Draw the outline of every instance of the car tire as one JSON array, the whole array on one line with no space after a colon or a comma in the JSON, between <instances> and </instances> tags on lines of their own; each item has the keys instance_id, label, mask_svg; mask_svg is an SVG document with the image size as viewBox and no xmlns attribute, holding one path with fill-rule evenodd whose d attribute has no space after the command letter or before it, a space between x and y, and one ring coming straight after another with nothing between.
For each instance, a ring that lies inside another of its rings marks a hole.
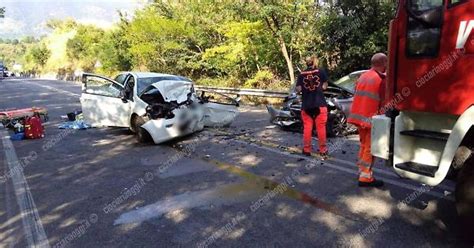
<instances>
[{"instance_id":1,"label":"car tire","mask_svg":"<svg viewBox=\"0 0 474 248\"><path fill-rule=\"evenodd\" d=\"M457 181L455 192L456 203L456 207L459 219L459 230L462 237L470 242L474 242L474 176L474 156L472 156L466 160L458 176Z\"/></svg>"},{"instance_id":2,"label":"car tire","mask_svg":"<svg viewBox=\"0 0 474 248\"><path fill-rule=\"evenodd\" d=\"M138 128L142 126L145 122L145 120L141 117L137 115L133 114L135 115L132 115L131 120L130 131L134 134L136 134L138 130Z\"/></svg>"},{"instance_id":3,"label":"car tire","mask_svg":"<svg viewBox=\"0 0 474 248\"><path fill-rule=\"evenodd\" d=\"M327 131L327 137L338 137L345 136L345 133L347 125L346 119L344 115L345 114L338 112L340 113L330 114L328 115L327 126L326 133Z\"/></svg>"},{"instance_id":4,"label":"car tire","mask_svg":"<svg viewBox=\"0 0 474 248\"><path fill-rule=\"evenodd\" d=\"M151 142L152 139L148 131L141 127L145 122L145 120L141 117L136 115L132 117L131 125L131 129L132 133L135 133L137 140L140 143L147 143Z\"/></svg>"},{"instance_id":5,"label":"car tire","mask_svg":"<svg viewBox=\"0 0 474 248\"><path fill-rule=\"evenodd\" d=\"M141 127L139 127L137 132L136 135L137 141L140 143L146 144L147 143L151 143L152 139L148 131Z\"/></svg>"}]
</instances>

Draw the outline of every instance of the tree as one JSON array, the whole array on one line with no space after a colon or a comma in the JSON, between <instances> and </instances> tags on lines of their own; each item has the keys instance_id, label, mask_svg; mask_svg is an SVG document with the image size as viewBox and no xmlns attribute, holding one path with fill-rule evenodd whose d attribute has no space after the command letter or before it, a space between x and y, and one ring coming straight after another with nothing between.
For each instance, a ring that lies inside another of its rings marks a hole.
<instances>
[{"instance_id":1,"label":"tree","mask_svg":"<svg viewBox=\"0 0 474 248\"><path fill-rule=\"evenodd\" d=\"M316 49L320 56L333 72L334 76L341 76L355 70L364 69L370 67L370 58L374 53L387 51L388 31L389 22L395 13L395 4L390 1L364 0L357 0L353 1L339 1L331 8L324 9L317 21L316 28L321 35L321 42L317 42Z\"/></svg>"},{"instance_id":2,"label":"tree","mask_svg":"<svg viewBox=\"0 0 474 248\"><path fill-rule=\"evenodd\" d=\"M328 67L332 79L357 69L367 68L372 53L386 51L388 23L394 12L394 3L390 1L366 0L350 0L330 1L336 4L320 6L313 0L280 1L274 0L220 0L181 1L153 0L145 8L137 10L131 18L121 14L121 20L111 29L103 30L93 25L81 25L72 20L51 20L46 24L55 31L37 40L28 37L23 39L16 45L11 45L12 40L3 40L7 48L0 47L0 53L14 53L22 43L28 51L23 59L33 63L32 47L39 47L35 43L45 44L53 52L49 61L42 69L55 72L64 67L70 69L95 70L97 60L102 65L99 72L111 74L117 71L130 70L153 71L183 75L191 78L197 82L222 86L279 88L288 87L288 82L294 83L296 71L302 69L304 57L311 54L319 55L321 67Z\"/></svg>"},{"instance_id":3,"label":"tree","mask_svg":"<svg viewBox=\"0 0 474 248\"><path fill-rule=\"evenodd\" d=\"M267 67L267 61L275 61L279 56L278 50L279 48L272 43L272 37L265 33L265 24L259 21L254 22L242 21L235 21L220 25L219 32L226 38L223 42L205 50L203 54L203 60L223 74L236 77L244 81L253 76L264 67Z\"/></svg>"},{"instance_id":4,"label":"tree","mask_svg":"<svg viewBox=\"0 0 474 248\"><path fill-rule=\"evenodd\" d=\"M307 37L314 37L314 27L310 25L316 16L317 8L313 1L305 0L288 2L284 1L262 0L246 2L241 3L242 13L246 13L247 18L261 20L266 26L266 31L270 33L274 40L277 44L286 63L287 71L291 84L295 83L295 75L294 62L296 56L298 60L306 53L307 46L301 46L300 40L308 40Z\"/></svg>"},{"instance_id":5,"label":"tree","mask_svg":"<svg viewBox=\"0 0 474 248\"><path fill-rule=\"evenodd\" d=\"M188 68L187 58L192 59L194 46L195 42L194 37L196 36L194 28L179 18L168 18L160 15L155 8L151 7L137 12L135 17L128 27L126 38L130 45L130 52L132 56L134 66L142 69L180 74L184 69Z\"/></svg>"},{"instance_id":6,"label":"tree","mask_svg":"<svg viewBox=\"0 0 474 248\"><path fill-rule=\"evenodd\" d=\"M51 51L43 44L39 45L37 45L32 48L30 52L32 59L35 64L40 66L42 68L45 66L48 60L51 55Z\"/></svg>"},{"instance_id":7,"label":"tree","mask_svg":"<svg viewBox=\"0 0 474 248\"><path fill-rule=\"evenodd\" d=\"M36 37L30 36L26 36L22 38L20 42L23 43L25 43L29 44L37 42L38 41L34 38Z\"/></svg>"},{"instance_id":8,"label":"tree","mask_svg":"<svg viewBox=\"0 0 474 248\"><path fill-rule=\"evenodd\" d=\"M68 58L79 64L83 69L89 71L93 69L95 64L96 64L98 55L100 51L100 43L104 36L104 31L91 25L79 25L78 23L76 34L73 38L68 40L66 44L66 51Z\"/></svg>"},{"instance_id":9,"label":"tree","mask_svg":"<svg viewBox=\"0 0 474 248\"><path fill-rule=\"evenodd\" d=\"M70 19L63 19L65 20L57 19L51 19L46 22L46 26L50 29L53 30L60 29L65 30L69 30L73 29L78 25L74 20L69 18Z\"/></svg>"},{"instance_id":10,"label":"tree","mask_svg":"<svg viewBox=\"0 0 474 248\"><path fill-rule=\"evenodd\" d=\"M130 45L129 41L125 38L127 34L128 22L122 15L122 19L118 25L118 28L105 33L98 45L99 49L98 57L102 64L102 69L109 73L119 71L127 71L132 69L132 56L130 53Z\"/></svg>"}]
</instances>

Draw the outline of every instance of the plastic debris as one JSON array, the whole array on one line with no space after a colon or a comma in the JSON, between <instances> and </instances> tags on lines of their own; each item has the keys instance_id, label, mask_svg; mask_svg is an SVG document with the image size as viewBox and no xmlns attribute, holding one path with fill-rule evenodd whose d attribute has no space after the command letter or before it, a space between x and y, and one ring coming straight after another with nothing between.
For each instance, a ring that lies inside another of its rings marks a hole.
<instances>
[{"instance_id":1,"label":"plastic debris","mask_svg":"<svg viewBox=\"0 0 474 248\"><path fill-rule=\"evenodd\" d=\"M82 120L77 120L75 121L70 121L64 122L58 125L58 128L61 129L88 129L92 126L86 123Z\"/></svg>"}]
</instances>

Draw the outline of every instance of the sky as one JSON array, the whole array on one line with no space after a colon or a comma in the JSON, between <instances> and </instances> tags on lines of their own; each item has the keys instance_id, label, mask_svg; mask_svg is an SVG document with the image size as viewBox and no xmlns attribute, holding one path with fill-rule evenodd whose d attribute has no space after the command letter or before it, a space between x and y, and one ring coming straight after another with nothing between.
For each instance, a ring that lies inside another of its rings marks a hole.
<instances>
[{"instance_id":1,"label":"sky","mask_svg":"<svg viewBox=\"0 0 474 248\"><path fill-rule=\"evenodd\" d=\"M119 20L118 10L128 13L131 16L137 8L142 8L145 4L146 0L54 0L0 0L0 7L6 7L5 18L0 18L0 38L6 39L19 38L29 35L37 37L46 34L51 31L47 29L45 24L50 19L62 19L71 18L80 23L89 24L94 24L100 27L105 28L110 27Z\"/></svg>"}]
</instances>

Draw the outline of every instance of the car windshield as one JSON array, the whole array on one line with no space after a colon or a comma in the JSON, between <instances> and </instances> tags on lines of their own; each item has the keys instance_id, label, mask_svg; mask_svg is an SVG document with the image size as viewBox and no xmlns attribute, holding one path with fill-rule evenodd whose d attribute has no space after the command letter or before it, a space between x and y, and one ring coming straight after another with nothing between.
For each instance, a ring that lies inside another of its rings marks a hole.
<instances>
[{"instance_id":1,"label":"car windshield","mask_svg":"<svg viewBox=\"0 0 474 248\"><path fill-rule=\"evenodd\" d=\"M334 84L347 90L350 92L354 92L355 88L355 83L361 74L362 73L353 73L348 75L347 75L334 82Z\"/></svg>"},{"instance_id":2,"label":"car windshield","mask_svg":"<svg viewBox=\"0 0 474 248\"><path fill-rule=\"evenodd\" d=\"M137 91L139 96L148 86L149 86L154 83L165 80L184 81L190 82L192 81L184 77L176 76L169 75L169 76L149 77L144 77L138 78Z\"/></svg>"}]
</instances>

